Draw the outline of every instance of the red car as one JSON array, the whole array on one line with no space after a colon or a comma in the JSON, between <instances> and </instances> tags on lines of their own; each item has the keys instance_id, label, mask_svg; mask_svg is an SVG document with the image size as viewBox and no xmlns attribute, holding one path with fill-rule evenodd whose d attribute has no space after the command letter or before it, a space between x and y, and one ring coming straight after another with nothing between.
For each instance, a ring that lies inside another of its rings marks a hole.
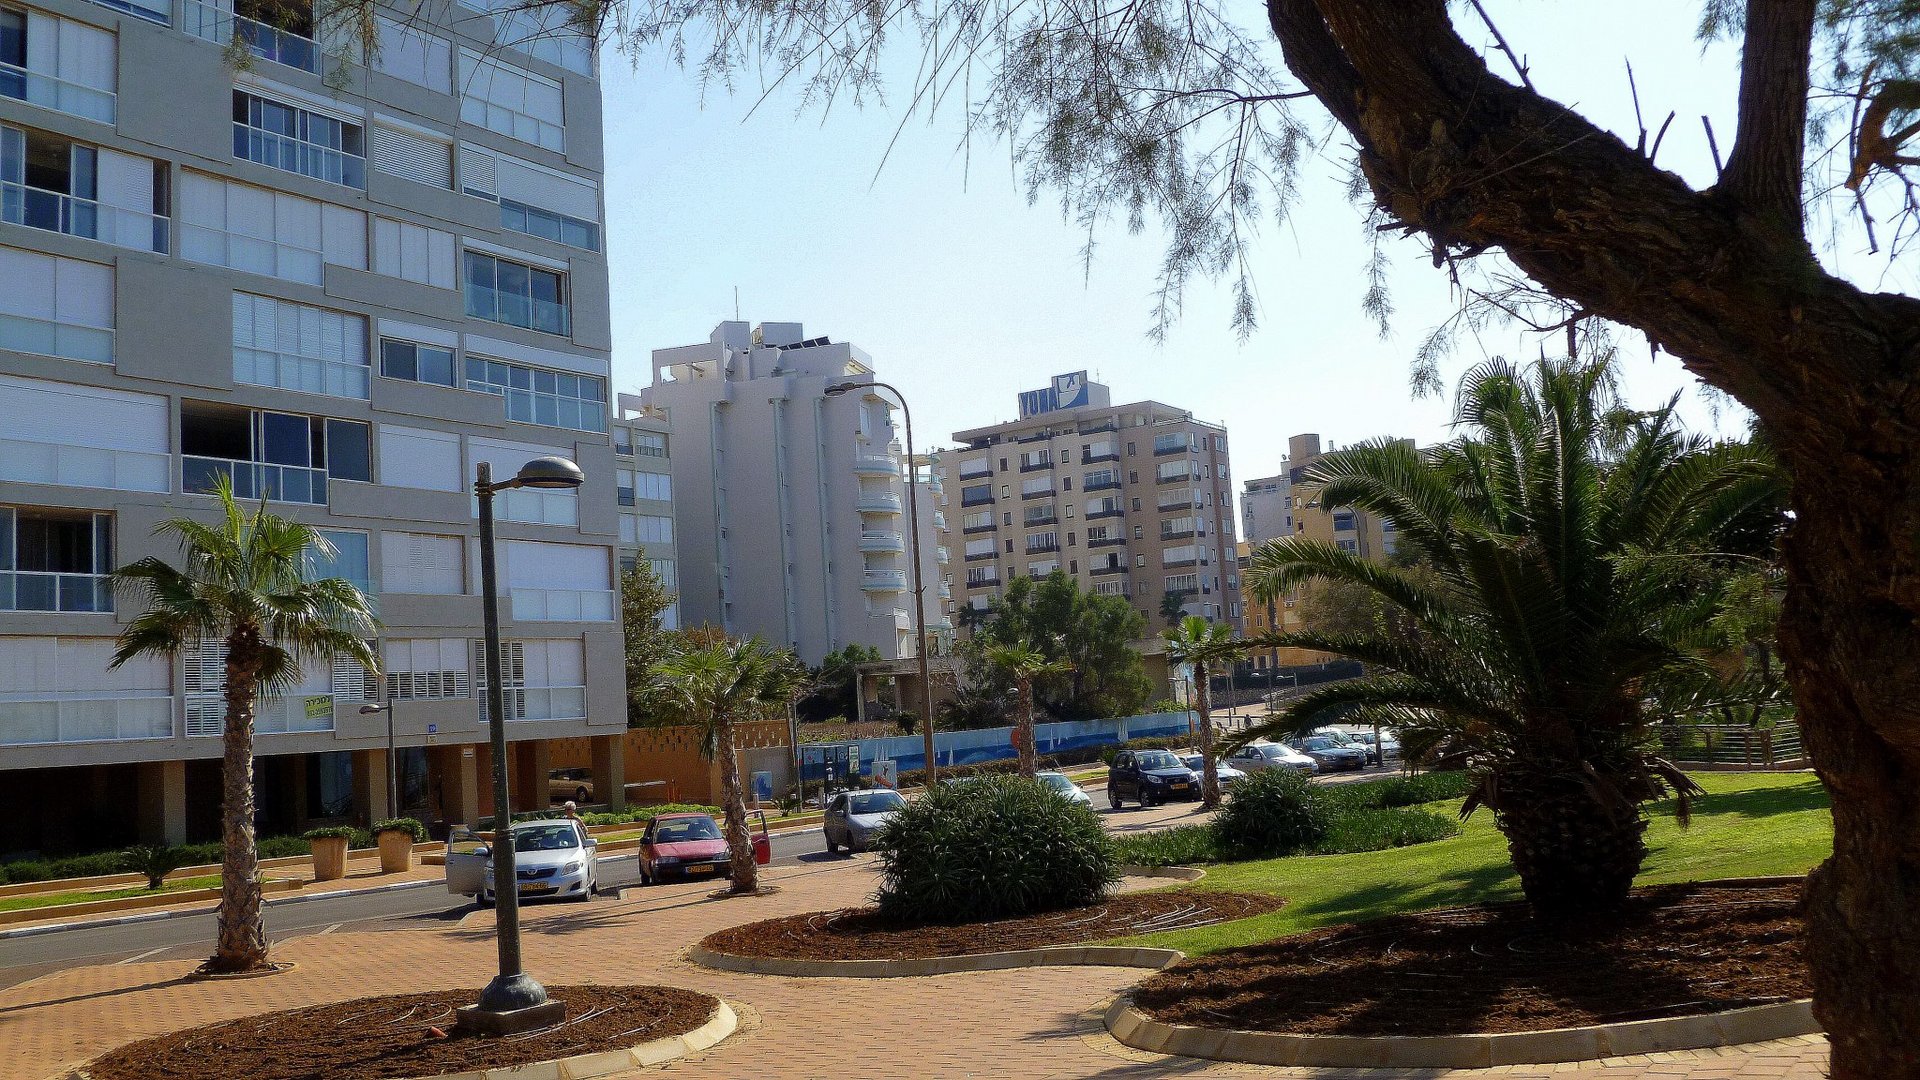
<instances>
[{"instance_id":1,"label":"red car","mask_svg":"<svg viewBox=\"0 0 1920 1080\"><path fill-rule=\"evenodd\" d=\"M648 885L673 878L685 880L697 877L725 877L730 871L731 862L729 848L721 826L709 815L694 812L658 815L650 820L641 838L638 856L641 884ZM755 863L769 863L771 854L763 815L760 834L753 838Z\"/></svg>"}]
</instances>

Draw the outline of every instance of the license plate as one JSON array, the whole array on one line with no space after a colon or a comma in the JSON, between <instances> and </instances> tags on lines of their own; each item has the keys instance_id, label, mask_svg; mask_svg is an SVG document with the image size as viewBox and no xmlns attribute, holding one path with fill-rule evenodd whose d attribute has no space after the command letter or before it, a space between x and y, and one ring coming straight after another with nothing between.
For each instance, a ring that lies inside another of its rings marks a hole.
<instances>
[{"instance_id":1,"label":"license plate","mask_svg":"<svg viewBox=\"0 0 1920 1080\"><path fill-rule=\"evenodd\" d=\"M715 872L717 868L715 864L694 864L684 868L686 873L691 874L710 874Z\"/></svg>"},{"instance_id":2,"label":"license plate","mask_svg":"<svg viewBox=\"0 0 1920 1080\"><path fill-rule=\"evenodd\" d=\"M1173 783L1170 789L1177 790L1187 790L1190 786L1186 783Z\"/></svg>"},{"instance_id":3,"label":"license plate","mask_svg":"<svg viewBox=\"0 0 1920 1080\"><path fill-rule=\"evenodd\" d=\"M544 893L553 891L554 886L544 883L523 883L518 884L520 893Z\"/></svg>"}]
</instances>

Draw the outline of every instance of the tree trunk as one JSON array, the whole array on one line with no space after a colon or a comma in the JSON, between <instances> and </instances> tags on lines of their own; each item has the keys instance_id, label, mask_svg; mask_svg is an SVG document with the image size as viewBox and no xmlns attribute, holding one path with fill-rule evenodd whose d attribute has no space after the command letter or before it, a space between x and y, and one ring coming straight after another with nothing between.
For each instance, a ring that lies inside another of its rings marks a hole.
<instances>
[{"instance_id":1,"label":"tree trunk","mask_svg":"<svg viewBox=\"0 0 1920 1080\"><path fill-rule=\"evenodd\" d=\"M229 636L225 683L226 714L223 734L222 865L222 895L219 908L216 950L205 969L220 973L243 972L267 966L268 958L254 822L255 812L252 771L254 715L258 691L257 675L261 645L257 628L242 627Z\"/></svg>"},{"instance_id":2,"label":"tree trunk","mask_svg":"<svg viewBox=\"0 0 1920 1080\"><path fill-rule=\"evenodd\" d=\"M1195 664L1195 675L1197 690L1196 706L1199 718L1198 739L1198 749L1203 759L1202 780L1202 805L1204 809L1217 809L1221 802L1217 769L1214 758L1214 736L1211 720L1210 677L1206 664Z\"/></svg>"},{"instance_id":3,"label":"tree trunk","mask_svg":"<svg viewBox=\"0 0 1920 1080\"><path fill-rule=\"evenodd\" d=\"M1576 770L1535 767L1520 763L1497 772L1493 785L1496 822L1508 841L1509 854L1531 907L1540 917L1563 918L1616 908L1625 900L1647 853L1643 838L1647 821L1631 806L1609 805L1596 798Z\"/></svg>"},{"instance_id":4,"label":"tree trunk","mask_svg":"<svg viewBox=\"0 0 1920 1080\"><path fill-rule=\"evenodd\" d=\"M1034 705L1033 682L1032 677L1022 676L1017 679L1018 712L1016 733L1019 745L1016 747L1019 773L1030 780L1036 776L1038 769L1035 726L1033 711Z\"/></svg>"},{"instance_id":5,"label":"tree trunk","mask_svg":"<svg viewBox=\"0 0 1920 1080\"><path fill-rule=\"evenodd\" d=\"M730 855L731 890L735 893L751 894L758 891L757 871L747 819L743 790L733 738L731 718L723 717L717 721L715 752L720 764L723 804Z\"/></svg>"}]
</instances>

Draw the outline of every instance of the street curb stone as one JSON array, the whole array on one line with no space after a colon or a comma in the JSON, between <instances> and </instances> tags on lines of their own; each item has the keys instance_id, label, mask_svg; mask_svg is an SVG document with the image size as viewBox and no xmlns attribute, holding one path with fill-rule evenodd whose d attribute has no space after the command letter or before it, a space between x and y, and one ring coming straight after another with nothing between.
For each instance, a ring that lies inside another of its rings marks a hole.
<instances>
[{"instance_id":1,"label":"street curb stone","mask_svg":"<svg viewBox=\"0 0 1920 1080\"><path fill-rule=\"evenodd\" d=\"M1048 966L1103 966L1160 969L1185 958L1178 950L1095 945L1065 946L930 958L824 961L771 957L751 957L713 951L696 944L686 954L693 963L719 970L790 977L853 978L899 978Z\"/></svg>"},{"instance_id":2,"label":"street curb stone","mask_svg":"<svg viewBox=\"0 0 1920 1080\"><path fill-rule=\"evenodd\" d=\"M190 908L105 919L50 924L0 931L0 940L38 936L48 934L202 915L218 910L216 905ZM265 899L264 906L271 907L297 904L346 896L365 895L445 884L436 878L363 888L335 890L326 892Z\"/></svg>"}]
</instances>

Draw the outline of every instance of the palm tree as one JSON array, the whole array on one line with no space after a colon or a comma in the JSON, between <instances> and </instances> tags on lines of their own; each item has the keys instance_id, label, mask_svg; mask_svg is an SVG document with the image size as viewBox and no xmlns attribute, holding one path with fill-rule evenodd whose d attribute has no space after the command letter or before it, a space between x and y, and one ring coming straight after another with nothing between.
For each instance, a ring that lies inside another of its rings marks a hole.
<instances>
[{"instance_id":1,"label":"palm tree","mask_svg":"<svg viewBox=\"0 0 1920 1080\"><path fill-rule=\"evenodd\" d=\"M1012 680L1016 694L1015 728L1014 739L1020 775L1032 779L1038 770L1034 709L1034 685L1036 680L1049 675L1064 674L1071 669L1067 662L1050 658L1023 640L988 645L986 656L989 663Z\"/></svg>"},{"instance_id":2,"label":"palm tree","mask_svg":"<svg viewBox=\"0 0 1920 1080\"><path fill-rule=\"evenodd\" d=\"M752 894L758 891L757 871L748 828L744 792L734 743L733 724L784 707L805 683L806 673L790 653L772 650L761 638L730 640L690 647L668 657L654 669L654 686L687 723L701 730L701 754L720 765L723 810L731 860L731 893Z\"/></svg>"},{"instance_id":3,"label":"palm tree","mask_svg":"<svg viewBox=\"0 0 1920 1080\"><path fill-rule=\"evenodd\" d=\"M1265 544L1253 556L1249 583L1264 600L1308 580L1357 583L1373 591L1395 616L1369 632L1275 634L1261 643L1319 649L1364 661L1369 675L1313 691L1245 738L1307 730L1338 717L1394 727L1410 759L1473 770L1477 781L1461 811L1487 806L1504 834L1526 895L1538 913L1558 915L1622 902L1646 854L1644 804L1673 790L1683 825L1696 784L1653 752L1657 710L1648 703L1667 679L1692 677L1705 662L1696 647L1713 615L1702 580L1770 551L1782 526L1782 480L1765 449L1752 443L1716 443L1681 431L1671 402L1648 413L1628 413L1614 405L1608 368L1542 359L1524 370L1497 359L1467 373L1457 397L1455 440L1422 451L1384 442L1329 455L1309 469L1323 505L1352 505L1392 521L1415 566L1384 565L1326 543L1295 536Z\"/></svg>"},{"instance_id":4,"label":"palm tree","mask_svg":"<svg viewBox=\"0 0 1920 1080\"><path fill-rule=\"evenodd\" d=\"M1204 808L1217 808L1221 801L1214 751L1214 733L1211 721L1210 696L1210 678L1216 667L1229 666L1243 651L1244 643L1236 639L1230 626L1210 622L1201 616L1188 615L1177 626L1164 632L1169 660L1176 664L1190 664L1194 672L1195 702L1199 718L1198 748L1203 759L1202 793Z\"/></svg>"},{"instance_id":5,"label":"palm tree","mask_svg":"<svg viewBox=\"0 0 1920 1080\"><path fill-rule=\"evenodd\" d=\"M1169 629L1176 627L1185 616L1185 603L1183 594L1177 591L1169 590L1164 593L1161 601L1159 610Z\"/></svg>"},{"instance_id":6,"label":"palm tree","mask_svg":"<svg viewBox=\"0 0 1920 1080\"><path fill-rule=\"evenodd\" d=\"M373 671L379 664L369 642L379 627L366 597L347 581L335 578L309 580L318 559L332 558L333 549L316 529L266 512L264 503L249 514L236 504L229 484L217 488L221 518L215 525L181 517L160 522L154 533L177 538L184 565L180 569L158 558L144 558L113 572L116 593L138 598L145 608L120 634L111 667L150 653L172 657L215 639L225 643L222 828L222 889L216 949L204 970L222 974L259 969L268 963L254 827L253 728L257 702L300 683L304 662L329 663L343 653Z\"/></svg>"}]
</instances>

